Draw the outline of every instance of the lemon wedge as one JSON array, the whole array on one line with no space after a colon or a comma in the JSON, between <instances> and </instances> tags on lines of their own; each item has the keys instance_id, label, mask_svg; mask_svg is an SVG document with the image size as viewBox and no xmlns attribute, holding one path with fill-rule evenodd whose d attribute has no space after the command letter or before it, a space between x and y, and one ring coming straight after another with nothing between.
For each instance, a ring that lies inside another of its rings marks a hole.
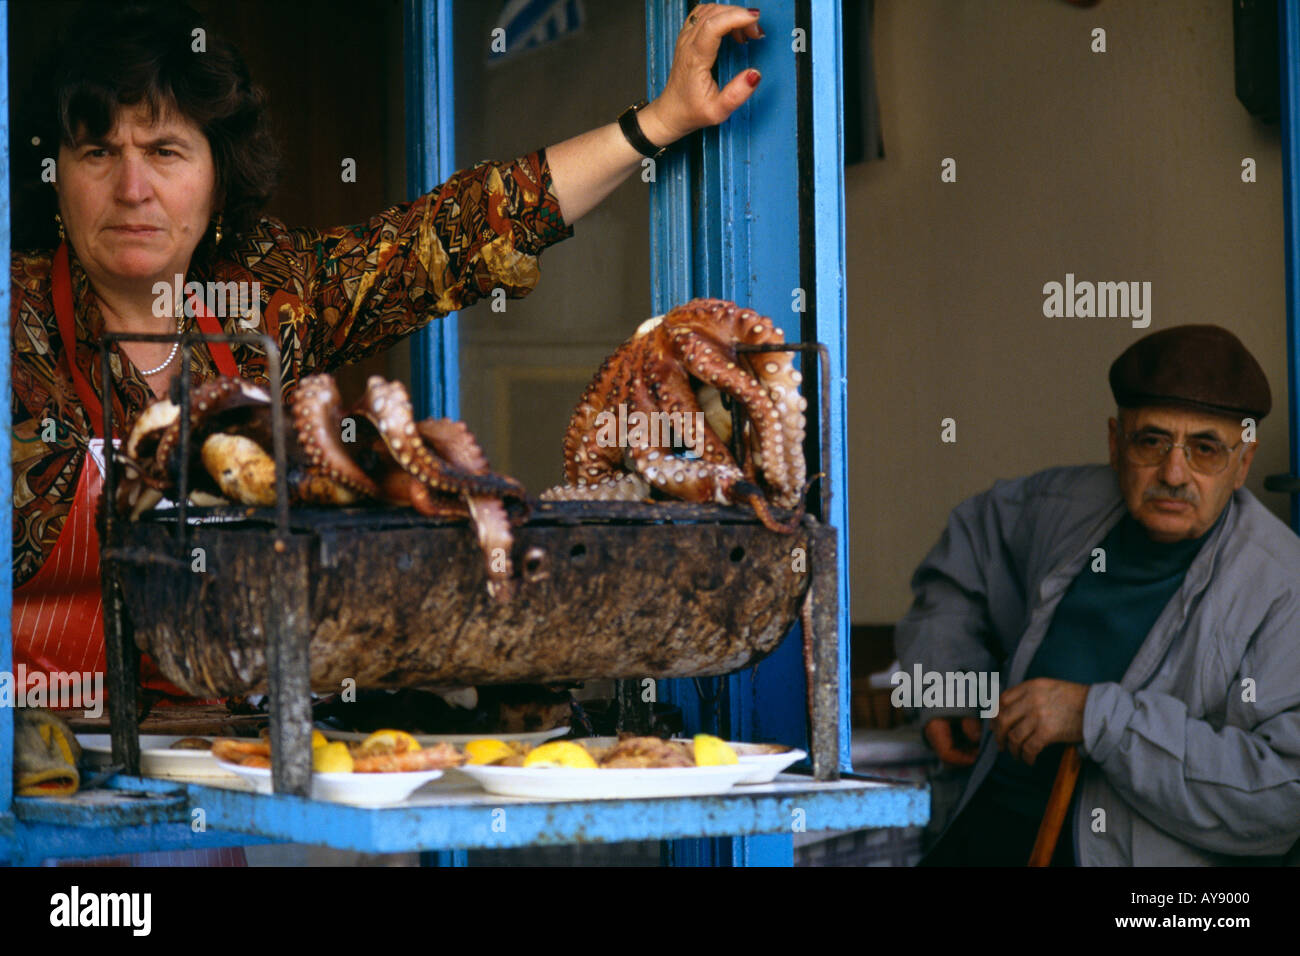
<instances>
[{"instance_id":1,"label":"lemon wedge","mask_svg":"<svg viewBox=\"0 0 1300 956\"><path fill-rule=\"evenodd\" d=\"M337 741L328 743L313 750L313 771L324 773L353 773L354 765L352 756L344 742Z\"/></svg>"},{"instance_id":2,"label":"lemon wedge","mask_svg":"<svg viewBox=\"0 0 1300 956\"><path fill-rule=\"evenodd\" d=\"M572 741L555 741L541 745L531 751L525 756L524 767L549 766L570 769L596 769L598 765L593 758L583 747Z\"/></svg>"},{"instance_id":3,"label":"lemon wedge","mask_svg":"<svg viewBox=\"0 0 1300 956\"><path fill-rule=\"evenodd\" d=\"M496 739L481 739L465 742L464 749L470 765L488 765L515 755L514 749L504 742Z\"/></svg>"},{"instance_id":4,"label":"lemon wedge","mask_svg":"<svg viewBox=\"0 0 1300 956\"><path fill-rule=\"evenodd\" d=\"M358 747L358 753L363 756L383 754L397 754L421 751L420 745L410 733L403 731L386 729L377 731L369 735Z\"/></svg>"},{"instance_id":5,"label":"lemon wedge","mask_svg":"<svg viewBox=\"0 0 1300 956\"><path fill-rule=\"evenodd\" d=\"M715 736L704 734L697 734L694 738L694 758L697 766L713 766L733 764L738 764L738 756L728 743Z\"/></svg>"}]
</instances>

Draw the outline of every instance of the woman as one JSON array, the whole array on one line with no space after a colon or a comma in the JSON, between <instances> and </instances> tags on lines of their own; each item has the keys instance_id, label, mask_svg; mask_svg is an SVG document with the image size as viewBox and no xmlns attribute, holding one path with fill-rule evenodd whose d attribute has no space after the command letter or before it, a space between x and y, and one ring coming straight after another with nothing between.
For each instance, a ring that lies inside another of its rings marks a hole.
<instances>
[{"instance_id":1,"label":"woman","mask_svg":"<svg viewBox=\"0 0 1300 956\"><path fill-rule=\"evenodd\" d=\"M112 401L114 422L126 423L180 374L173 345L135 342L111 345L112 382L100 381L102 332L169 333L184 329L266 332L279 342L286 393L305 375L334 369L386 348L432 319L468 305L498 286L517 297L532 290L542 249L572 234L572 227L656 150L697 129L724 121L753 92L760 75L749 69L719 90L710 74L722 37L760 38L757 10L711 3L697 7L683 26L665 91L630 117L510 162L478 164L423 197L385 210L361 225L323 231L291 228L257 214L270 193L275 163L262 99L237 53L210 33L201 56L190 50L198 16L188 7L169 5L121 8L87 7L65 44L55 73L57 158L57 248L13 253L14 662L32 672L105 670L94 511L102 476L91 455L102 427L101 402ZM189 315L155 290L157 282L174 288L177 275L185 281L259 284L258 307L245 316ZM259 346L240 343L193 350L188 371L196 383L222 373L266 382L266 358ZM168 686L147 669L146 685L166 691Z\"/></svg>"}]
</instances>

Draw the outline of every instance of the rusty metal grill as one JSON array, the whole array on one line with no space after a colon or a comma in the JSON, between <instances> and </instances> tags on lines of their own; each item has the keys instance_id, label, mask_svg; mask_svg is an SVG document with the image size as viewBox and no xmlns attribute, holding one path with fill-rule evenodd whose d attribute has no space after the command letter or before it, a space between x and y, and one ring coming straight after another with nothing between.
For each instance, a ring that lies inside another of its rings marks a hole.
<instances>
[{"instance_id":1,"label":"rusty metal grill","mask_svg":"<svg viewBox=\"0 0 1300 956\"><path fill-rule=\"evenodd\" d=\"M265 689L270 693L276 791L307 794L310 781L310 692L337 691L345 678L362 688L721 675L751 665L775 648L803 612L815 774L822 780L835 777L838 757L838 655L835 532L809 517L793 536L769 532L745 509L682 503L541 502L515 534L516 596L507 604L488 599L482 553L467 522L426 518L406 509L378 508L288 508L278 351L270 337L258 335L270 363L278 495L276 508L198 508L187 504L188 472L182 465L178 506L129 523L103 508L102 558L114 760L138 772L138 740L134 722L139 650L148 651L166 677L192 694L221 696ZM182 462L188 462L189 377L181 377ZM195 341L241 341L245 336L181 335L183 363ZM107 455L106 502L115 500L115 462ZM105 340L175 341L177 337L113 334ZM792 570L791 551L798 547L807 555L807 574ZM111 402L105 402L105 434L112 435ZM822 350L820 346L791 345L790 350Z\"/></svg>"}]
</instances>

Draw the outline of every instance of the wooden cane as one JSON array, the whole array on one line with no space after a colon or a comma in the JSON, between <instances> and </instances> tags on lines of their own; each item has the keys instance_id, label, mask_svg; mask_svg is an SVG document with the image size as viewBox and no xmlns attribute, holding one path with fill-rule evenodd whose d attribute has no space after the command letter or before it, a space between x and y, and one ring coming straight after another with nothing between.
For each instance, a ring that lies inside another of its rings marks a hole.
<instances>
[{"instance_id":1,"label":"wooden cane","mask_svg":"<svg viewBox=\"0 0 1300 956\"><path fill-rule=\"evenodd\" d=\"M1046 867L1050 865L1070 803L1081 767L1081 758L1077 746L1072 745L1063 754L1048 802L1028 864L1031 867Z\"/></svg>"}]
</instances>

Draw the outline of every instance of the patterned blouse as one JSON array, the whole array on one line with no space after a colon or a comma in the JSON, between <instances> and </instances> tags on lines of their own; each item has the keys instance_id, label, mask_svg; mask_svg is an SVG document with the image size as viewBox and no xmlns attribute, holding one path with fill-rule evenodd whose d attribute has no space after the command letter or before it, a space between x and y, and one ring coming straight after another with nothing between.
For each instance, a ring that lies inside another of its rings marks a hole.
<instances>
[{"instance_id":1,"label":"patterned blouse","mask_svg":"<svg viewBox=\"0 0 1300 956\"><path fill-rule=\"evenodd\" d=\"M292 228L264 217L207 276L191 270L189 282L260 282L260 320L255 328L237 314L221 319L226 332L264 332L279 341L286 394L303 375L331 371L388 348L435 317L463 308L499 287L512 297L523 297L536 285L541 250L573 234L560 212L543 150L511 162L481 163L459 173L429 194L386 210L362 224L323 231ZM32 577L52 550L67 517L93 430L64 365L52 301L51 250L12 254L12 455L14 510L13 574L15 588ZM69 257L77 328L76 361L98 395L104 396L98 343L104 320L75 253ZM115 343L111 348L113 421L127 422L154 397L151 389ZM259 345L238 343L230 346L244 378L268 383L266 351ZM199 383L218 374L206 348L191 351L191 379Z\"/></svg>"}]
</instances>

